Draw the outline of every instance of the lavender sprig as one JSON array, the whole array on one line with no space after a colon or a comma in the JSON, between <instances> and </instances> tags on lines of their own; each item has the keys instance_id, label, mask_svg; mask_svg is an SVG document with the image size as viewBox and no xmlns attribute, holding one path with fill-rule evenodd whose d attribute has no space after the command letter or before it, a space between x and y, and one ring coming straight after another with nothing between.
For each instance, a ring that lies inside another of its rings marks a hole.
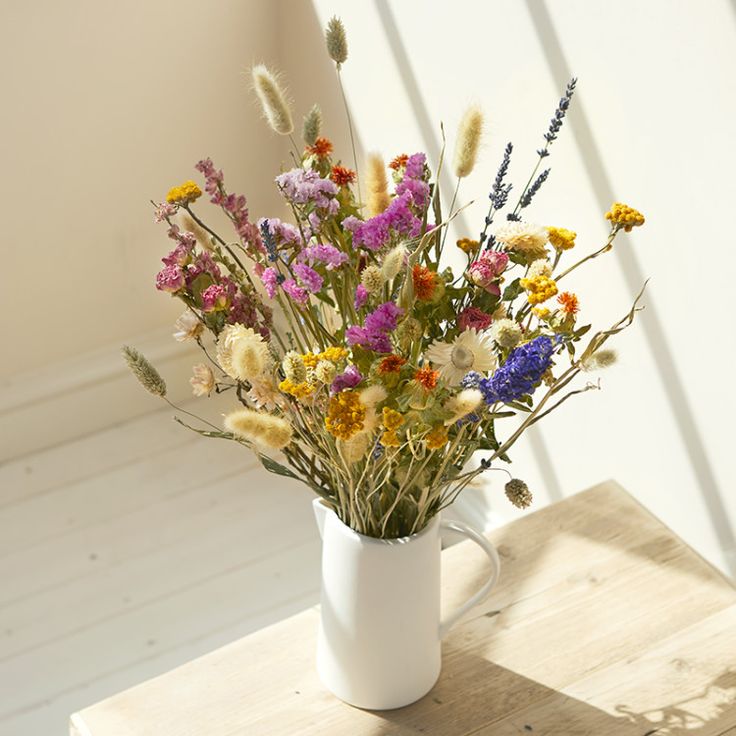
<instances>
[{"instance_id":1,"label":"lavender sprig","mask_svg":"<svg viewBox=\"0 0 736 736\"><path fill-rule=\"evenodd\" d=\"M542 172L522 197L520 201L520 210L530 205L533 198L546 180L550 172L549 167Z\"/></svg>"},{"instance_id":2,"label":"lavender sprig","mask_svg":"<svg viewBox=\"0 0 736 736\"><path fill-rule=\"evenodd\" d=\"M553 116L550 121L549 129L544 135L546 142L544 148L537 151L541 158L549 155L548 148L551 143L555 140L561 128L576 87L577 79L573 77L567 85L566 90L563 96L560 100Z\"/></svg>"},{"instance_id":3,"label":"lavender sprig","mask_svg":"<svg viewBox=\"0 0 736 736\"><path fill-rule=\"evenodd\" d=\"M495 240L492 235L488 235L487 231L493 220L493 213L498 211L504 207L507 202L509 194L512 188L512 184L504 184L504 180L508 172L513 145L510 141L506 146L504 152L504 156L500 165L489 196L491 203L488 213L485 218L483 231L481 232L479 241L482 247L488 237L488 248L493 247Z\"/></svg>"},{"instance_id":4,"label":"lavender sprig","mask_svg":"<svg viewBox=\"0 0 736 736\"><path fill-rule=\"evenodd\" d=\"M262 239L267 252L268 260L275 263L278 259L276 245L270 227L269 220L265 218L262 222L260 227Z\"/></svg>"}]
</instances>

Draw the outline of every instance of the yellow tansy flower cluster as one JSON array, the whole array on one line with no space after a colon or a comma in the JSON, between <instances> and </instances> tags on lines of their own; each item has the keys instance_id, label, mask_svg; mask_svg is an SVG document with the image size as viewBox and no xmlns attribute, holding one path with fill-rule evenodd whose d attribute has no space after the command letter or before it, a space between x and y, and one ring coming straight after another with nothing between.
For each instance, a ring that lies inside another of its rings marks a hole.
<instances>
[{"instance_id":1,"label":"yellow tansy flower cluster","mask_svg":"<svg viewBox=\"0 0 736 736\"><path fill-rule=\"evenodd\" d=\"M327 414L325 418L325 426L328 432L338 439L348 440L363 429L366 415L366 407L361 403L358 392L353 391L344 391L337 394L330 399Z\"/></svg>"},{"instance_id":2,"label":"yellow tansy flower cluster","mask_svg":"<svg viewBox=\"0 0 736 736\"><path fill-rule=\"evenodd\" d=\"M306 381L296 383L290 379L287 378L279 383L279 389L284 393L291 395L300 400L309 397L314 391L315 387Z\"/></svg>"},{"instance_id":3,"label":"yellow tansy flower cluster","mask_svg":"<svg viewBox=\"0 0 736 736\"><path fill-rule=\"evenodd\" d=\"M480 246L479 241L467 238L462 238L456 241L457 247L465 253L471 255L475 253L479 250Z\"/></svg>"},{"instance_id":4,"label":"yellow tansy flower cluster","mask_svg":"<svg viewBox=\"0 0 736 736\"><path fill-rule=\"evenodd\" d=\"M551 316L551 312L549 308L545 307L536 307L532 309L532 313L540 320L545 320Z\"/></svg>"},{"instance_id":5,"label":"yellow tansy flower cluster","mask_svg":"<svg viewBox=\"0 0 736 736\"><path fill-rule=\"evenodd\" d=\"M565 228L547 227L548 237L549 241L557 251L561 251L568 250L574 247L577 234L574 232Z\"/></svg>"},{"instance_id":6,"label":"yellow tansy flower cluster","mask_svg":"<svg viewBox=\"0 0 736 736\"><path fill-rule=\"evenodd\" d=\"M398 411L384 406L382 413L382 423L386 430L382 435L380 439L381 444L385 447L401 447L402 441L396 431L404 422L404 417Z\"/></svg>"},{"instance_id":7,"label":"yellow tansy flower cluster","mask_svg":"<svg viewBox=\"0 0 736 736\"><path fill-rule=\"evenodd\" d=\"M337 363L348 356L348 349L333 346L326 349L320 353L315 353L309 352L301 355L302 360L306 368L311 369L315 369L318 363L322 360L331 361L329 362Z\"/></svg>"},{"instance_id":8,"label":"yellow tansy flower cluster","mask_svg":"<svg viewBox=\"0 0 736 736\"><path fill-rule=\"evenodd\" d=\"M605 218L610 221L614 227L623 228L626 232L630 232L633 227L644 225L645 219L641 212L623 203L615 202L611 207L609 211L605 214Z\"/></svg>"},{"instance_id":9,"label":"yellow tansy flower cluster","mask_svg":"<svg viewBox=\"0 0 736 736\"><path fill-rule=\"evenodd\" d=\"M194 181L188 180L182 184L174 187L169 190L166 199L169 204L187 204L193 202L202 195L202 191Z\"/></svg>"},{"instance_id":10,"label":"yellow tansy flower cluster","mask_svg":"<svg viewBox=\"0 0 736 736\"><path fill-rule=\"evenodd\" d=\"M436 425L426 436L427 448L430 450L434 450L441 449L448 442L448 433L447 428L442 425Z\"/></svg>"},{"instance_id":11,"label":"yellow tansy flower cluster","mask_svg":"<svg viewBox=\"0 0 736 736\"><path fill-rule=\"evenodd\" d=\"M533 305L540 304L554 296L559 292L556 283L553 279L546 276L539 275L529 279L521 279L519 283L527 292L527 298L529 303Z\"/></svg>"}]
</instances>

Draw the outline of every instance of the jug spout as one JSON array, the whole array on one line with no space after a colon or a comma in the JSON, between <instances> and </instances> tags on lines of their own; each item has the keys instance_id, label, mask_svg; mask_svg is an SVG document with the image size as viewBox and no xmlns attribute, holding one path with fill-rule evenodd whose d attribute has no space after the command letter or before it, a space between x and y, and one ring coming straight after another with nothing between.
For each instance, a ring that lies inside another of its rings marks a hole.
<instances>
[{"instance_id":1,"label":"jug spout","mask_svg":"<svg viewBox=\"0 0 736 736\"><path fill-rule=\"evenodd\" d=\"M313 508L319 532L321 538L323 538L324 526L327 514L330 509L320 497L313 500Z\"/></svg>"}]
</instances>

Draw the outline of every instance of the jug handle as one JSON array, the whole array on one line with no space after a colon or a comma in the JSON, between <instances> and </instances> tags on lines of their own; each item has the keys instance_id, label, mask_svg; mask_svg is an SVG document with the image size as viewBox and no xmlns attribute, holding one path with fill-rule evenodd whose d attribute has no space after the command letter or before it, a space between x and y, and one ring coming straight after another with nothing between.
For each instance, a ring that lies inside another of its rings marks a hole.
<instances>
[{"instance_id":1,"label":"jug handle","mask_svg":"<svg viewBox=\"0 0 736 736\"><path fill-rule=\"evenodd\" d=\"M461 522L453 520L442 520L440 524L441 531L450 531L459 533L469 538L481 547L486 553L490 561L492 570L489 578L479 591L469 598L463 605L440 624L439 631L440 639L444 638L453 625L459 621L464 614L487 599L498 580L500 572L500 560L495 547L486 537L471 527Z\"/></svg>"}]
</instances>

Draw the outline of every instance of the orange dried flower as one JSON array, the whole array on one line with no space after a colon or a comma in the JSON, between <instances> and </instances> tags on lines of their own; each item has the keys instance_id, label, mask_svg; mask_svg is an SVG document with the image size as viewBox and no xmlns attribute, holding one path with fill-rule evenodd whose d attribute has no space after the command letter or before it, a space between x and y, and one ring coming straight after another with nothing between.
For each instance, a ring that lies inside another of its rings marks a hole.
<instances>
[{"instance_id":1,"label":"orange dried flower","mask_svg":"<svg viewBox=\"0 0 736 736\"><path fill-rule=\"evenodd\" d=\"M412 268L412 277L415 294L420 301L428 301L432 299L436 285L435 273L428 268L418 264Z\"/></svg>"},{"instance_id":2,"label":"orange dried flower","mask_svg":"<svg viewBox=\"0 0 736 736\"><path fill-rule=\"evenodd\" d=\"M399 372L401 368L407 361L403 357L391 354L381 360L378 367L378 374L394 373Z\"/></svg>"},{"instance_id":3,"label":"orange dried flower","mask_svg":"<svg viewBox=\"0 0 736 736\"><path fill-rule=\"evenodd\" d=\"M333 152L333 144L326 138L322 137L318 137L315 141L313 145L307 147L308 152L320 158L326 158Z\"/></svg>"},{"instance_id":4,"label":"orange dried flower","mask_svg":"<svg viewBox=\"0 0 736 736\"><path fill-rule=\"evenodd\" d=\"M346 186L354 182L356 178L356 172L343 166L335 165L332 169L330 177L333 182L339 186Z\"/></svg>"},{"instance_id":5,"label":"orange dried flower","mask_svg":"<svg viewBox=\"0 0 736 736\"><path fill-rule=\"evenodd\" d=\"M425 390L429 391L436 388L439 376L439 371L433 370L430 366L426 366L417 370L415 373L414 378Z\"/></svg>"},{"instance_id":6,"label":"orange dried flower","mask_svg":"<svg viewBox=\"0 0 736 736\"><path fill-rule=\"evenodd\" d=\"M563 312L568 315L575 315L579 310L579 302L577 297L575 294L568 292L563 292L558 297L557 301L561 304Z\"/></svg>"},{"instance_id":7,"label":"orange dried flower","mask_svg":"<svg viewBox=\"0 0 736 736\"><path fill-rule=\"evenodd\" d=\"M389 164L389 168L396 171L405 166L408 160L408 154L400 154L393 159Z\"/></svg>"}]
</instances>

